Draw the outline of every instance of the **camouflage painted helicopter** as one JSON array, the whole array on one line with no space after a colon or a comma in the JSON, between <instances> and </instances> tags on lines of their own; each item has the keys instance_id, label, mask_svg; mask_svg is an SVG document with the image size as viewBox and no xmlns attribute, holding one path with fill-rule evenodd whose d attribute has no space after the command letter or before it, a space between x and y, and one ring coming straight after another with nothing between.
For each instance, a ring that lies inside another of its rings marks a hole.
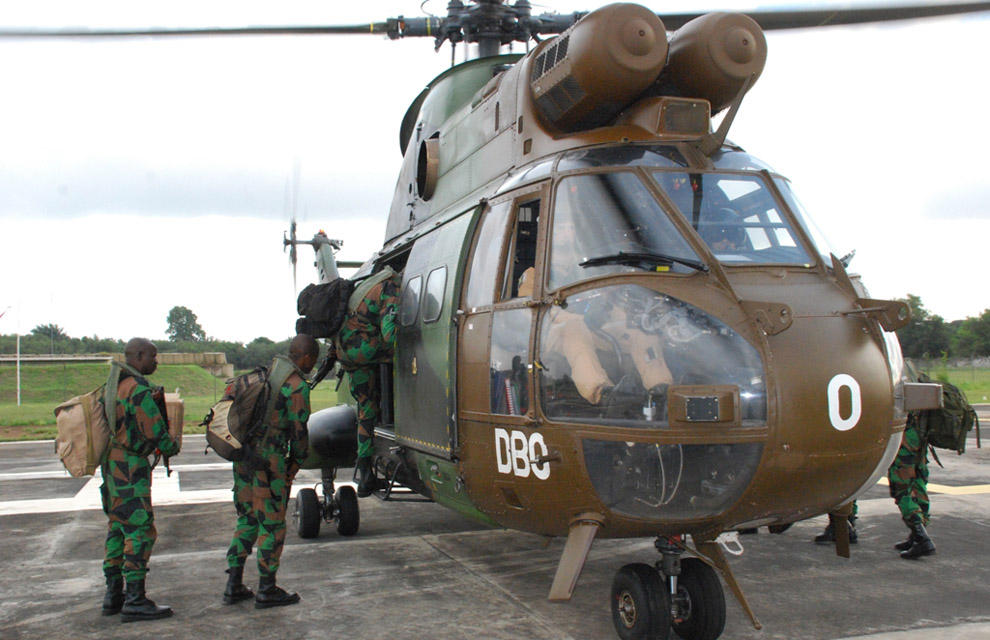
<instances>
[{"instance_id":1,"label":"camouflage painted helicopter","mask_svg":"<svg viewBox=\"0 0 990 640\"><path fill-rule=\"evenodd\" d=\"M441 44L474 43L480 56L443 72L413 101L402 122L400 144L404 156L382 248L356 272L359 278L389 267L403 274L395 359L381 367L381 423L376 431L377 469L387 481L386 498L401 486L484 523L567 539L549 598L568 600L595 537L655 537L660 562L622 566L613 582L611 609L616 631L623 638L717 639L727 615L720 575L759 629L717 541L723 531L793 522L828 512L836 527L839 554L848 555L846 518L854 498L876 483L897 450L907 411L931 406L932 388L907 382L894 330L909 321L906 304L871 298L860 280L831 251L795 197L788 180L726 138L745 94L761 74L767 52L763 30L851 23L987 10L990 3L851 10L659 15L636 4L610 5L588 14L532 16L529 2L450 1L446 18L393 19L369 25L319 28L325 33L387 33L389 37L432 36ZM357 502L350 487L333 488L336 469L354 463L354 414L346 405L316 413L311 420L312 467L323 468L322 503L312 489L300 494L301 528L335 519L342 534L357 532ZM312 239L321 282L336 278L339 243L320 233ZM523 55L499 55L501 45L554 33ZM230 30L184 30L181 35L225 33ZM139 35L143 32L88 32L84 35ZM712 114L727 111L714 131Z\"/></svg>"}]
</instances>

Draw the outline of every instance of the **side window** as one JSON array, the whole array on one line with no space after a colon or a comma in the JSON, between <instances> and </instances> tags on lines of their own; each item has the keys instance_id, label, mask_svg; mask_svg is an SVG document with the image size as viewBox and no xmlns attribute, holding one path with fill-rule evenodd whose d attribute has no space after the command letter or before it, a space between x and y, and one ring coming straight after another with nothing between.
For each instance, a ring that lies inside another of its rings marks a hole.
<instances>
[{"instance_id":1,"label":"side window","mask_svg":"<svg viewBox=\"0 0 990 640\"><path fill-rule=\"evenodd\" d=\"M446 266L432 270L428 276L423 304L423 322L428 323L438 320L441 314L443 303L447 272Z\"/></svg>"},{"instance_id":2,"label":"side window","mask_svg":"<svg viewBox=\"0 0 990 640\"><path fill-rule=\"evenodd\" d=\"M535 277L536 245L540 206L540 199L522 202L515 211L510 245L506 254L506 261L500 299L505 300L514 298L531 296Z\"/></svg>"},{"instance_id":3,"label":"side window","mask_svg":"<svg viewBox=\"0 0 990 640\"><path fill-rule=\"evenodd\" d=\"M506 202L494 206L484 214L474 250L464 300L464 308L469 311L492 305L500 252L508 215L510 203Z\"/></svg>"},{"instance_id":4,"label":"side window","mask_svg":"<svg viewBox=\"0 0 990 640\"><path fill-rule=\"evenodd\" d=\"M491 338L490 385L492 414L524 415L527 411L529 403L528 394L528 385L529 341L532 312L527 308L498 311L494 313Z\"/></svg>"},{"instance_id":5,"label":"side window","mask_svg":"<svg viewBox=\"0 0 990 640\"><path fill-rule=\"evenodd\" d=\"M403 326L409 326L414 323L419 309L422 280L422 276L416 276L408 282L400 300L400 324Z\"/></svg>"}]
</instances>

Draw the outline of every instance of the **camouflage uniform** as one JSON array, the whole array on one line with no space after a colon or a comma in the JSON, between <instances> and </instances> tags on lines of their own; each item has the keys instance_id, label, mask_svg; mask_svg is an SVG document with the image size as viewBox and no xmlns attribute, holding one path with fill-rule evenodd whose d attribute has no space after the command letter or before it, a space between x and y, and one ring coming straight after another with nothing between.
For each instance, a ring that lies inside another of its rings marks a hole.
<instances>
[{"instance_id":1,"label":"camouflage uniform","mask_svg":"<svg viewBox=\"0 0 990 640\"><path fill-rule=\"evenodd\" d=\"M233 569L243 567L256 541L258 549L257 556L259 575L263 578L275 578L286 534L285 516L292 478L308 454L308 438L307 423L310 413L309 384L295 371L286 380L275 397L274 409L270 415L268 428L264 438L257 448L257 452L267 463L268 469L254 471L247 462L234 462L233 467L235 507L238 517L232 541L227 553L227 565Z\"/></svg>"},{"instance_id":2,"label":"camouflage uniform","mask_svg":"<svg viewBox=\"0 0 990 640\"><path fill-rule=\"evenodd\" d=\"M358 422L358 458L372 457L374 429L378 414L379 392L377 385L377 364L391 361L395 345L399 297L398 292L402 276L397 274L372 287L354 310L349 313L337 335L336 346L338 360L348 375L350 393L357 404Z\"/></svg>"},{"instance_id":3,"label":"camouflage uniform","mask_svg":"<svg viewBox=\"0 0 990 640\"><path fill-rule=\"evenodd\" d=\"M902 518L909 528L914 524L928 525L930 504L927 492L928 469L927 462L927 435L923 432L917 413L910 413L900 447L888 471L888 475L890 494L897 504L901 512Z\"/></svg>"},{"instance_id":4,"label":"camouflage uniform","mask_svg":"<svg viewBox=\"0 0 990 640\"><path fill-rule=\"evenodd\" d=\"M105 547L104 574L108 579L122 576L129 583L143 581L147 573L147 565L157 536L151 500L151 465L147 457L157 449L165 457L174 456L179 452L179 444L170 437L167 422L153 396L153 390L145 378L124 367L119 380L115 405L115 430L106 458L100 463L104 483L100 487L103 509L109 520Z\"/></svg>"}]
</instances>

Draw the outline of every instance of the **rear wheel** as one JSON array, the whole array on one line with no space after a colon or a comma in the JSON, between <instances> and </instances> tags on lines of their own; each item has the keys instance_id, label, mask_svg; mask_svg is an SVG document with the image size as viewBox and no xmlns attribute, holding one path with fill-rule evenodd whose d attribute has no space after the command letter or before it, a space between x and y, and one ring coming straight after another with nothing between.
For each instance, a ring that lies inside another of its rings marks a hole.
<instances>
[{"instance_id":1,"label":"rear wheel","mask_svg":"<svg viewBox=\"0 0 990 640\"><path fill-rule=\"evenodd\" d=\"M681 561L681 573L678 579L678 588L674 601L679 613L672 626L676 634L685 640L714 640L719 637L724 629L726 618L726 611L724 593L716 571L698 558L687 558Z\"/></svg>"},{"instance_id":2,"label":"rear wheel","mask_svg":"<svg viewBox=\"0 0 990 640\"><path fill-rule=\"evenodd\" d=\"M334 498L339 510L337 522L337 530L340 535L345 536L350 536L355 534L358 530L360 522L358 501L355 490L352 486L346 485L340 487L336 492Z\"/></svg>"},{"instance_id":3,"label":"rear wheel","mask_svg":"<svg viewBox=\"0 0 990 640\"><path fill-rule=\"evenodd\" d=\"M299 491L296 498L296 507L295 514L297 521L297 533L302 538L314 538L318 536L320 527L321 515L321 506L315 490L311 488L304 488Z\"/></svg>"},{"instance_id":4,"label":"rear wheel","mask_svg":"<svg viewBox=\"0 0 990 640\"><path fill-rule=\"evenodd\" d=\"M613 623L617 633L622 640L666 640L669 636L671 619L670 614L670 599L659 573L651 566L640 563L624 565L616 574L613 580L611 592L611 606Z\"/></svg>"}]
</instances>

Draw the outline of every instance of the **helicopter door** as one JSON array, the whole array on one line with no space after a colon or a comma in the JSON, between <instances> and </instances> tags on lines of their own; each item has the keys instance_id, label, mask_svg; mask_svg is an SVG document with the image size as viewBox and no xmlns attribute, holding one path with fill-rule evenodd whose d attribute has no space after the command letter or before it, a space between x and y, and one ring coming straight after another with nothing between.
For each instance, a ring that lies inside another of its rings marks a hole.
<instances>
[{"instance_id":1,"label":"helicopter door","mask_svg":"<svg viewBox=\"0 0 990 640\"><path fill-rule=\"evenodd\" d=\"M498 434L518 431L520 427L532 427L534 420L532 368L532 348L535 307L533 301L538 274L542 268L539 246L541 212L547 193L545 186L531 186L498 199L483 214L477 227L462 299L458 357L458 379L459 439L462 459L466 467L477 467L480 477L489 477L499 457ZM498 486L506 485L500 495L505 495L509 507L522 508L511 488L511 475L495 480Z\"/></svg>"}]
</instances>

